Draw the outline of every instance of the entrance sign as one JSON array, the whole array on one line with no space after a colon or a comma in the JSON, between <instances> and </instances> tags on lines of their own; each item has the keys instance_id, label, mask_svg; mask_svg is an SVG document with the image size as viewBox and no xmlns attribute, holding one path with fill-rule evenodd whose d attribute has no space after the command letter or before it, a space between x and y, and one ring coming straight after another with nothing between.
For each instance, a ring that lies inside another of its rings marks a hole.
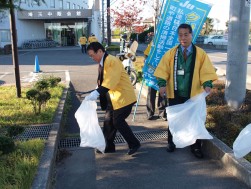
<instances>
[{"instance_id":1,"label":"entrance sign","mask_svg":"<svg viewBox=\"0 0 251 189\"><path fill-rule=\"evenodd\" d=\"M17 18L20 19L70 19L68 18L73 19L79 18L82 19L87 18L92 16L92 10L90 9L77 9L73 10L31 10L27 11L27 10L18 11L17 14Z\"/></svg>"},{"instance_id":2,"label":"entrance sign","mask_svg":"<svg viewBox=\"0 0 251 189\"><path fill-rule=\"evenodd\" d=\"M148 57L145 62L143 69L144 80L147 86L153 87L154 89L158 90L157 80L153 74L164 53L174 46L179 44L177 30L179 25L183 23L191 24L193 31L193 42L195 41L205 21L210 10L212 5L203 2L198 0L186 0L188 1L180 0L165 0L161 10L161 16L160 16L150 52Z\"/></svg>"}]
</instances>

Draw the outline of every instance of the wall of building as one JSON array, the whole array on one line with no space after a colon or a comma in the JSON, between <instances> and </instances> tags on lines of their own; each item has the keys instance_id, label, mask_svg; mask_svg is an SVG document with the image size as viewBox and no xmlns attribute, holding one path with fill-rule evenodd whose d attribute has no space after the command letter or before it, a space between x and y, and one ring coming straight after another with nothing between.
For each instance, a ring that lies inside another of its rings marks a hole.
<instances>
[{"instance_id":1,"label":"wall of building","mask_svg":"<svg viewBox=\"0 0 251 189\"><path fill-rule=\"evenodd\" d=\"M0 20L0 40L1 38L2 31L3 33L8 32L10 36L10 23L9 18L7 13L6 11L6 15L5 13L6 17L4 19ZM2 48L5 46L3 45L10 44L10 41L5 42L1 42L1 40L0 41L0 48Z\"/></svg>"},{"instance_id":2,"label":"wall of building","mask_svg":"<svg viewBox=\"0 0 251 189\"><path fill-rule=\"evenodd\" d=\"M18 47L21 47L22 43L28 40L46 39L44 25L44 21L36 20L18 20L20 21L16 23L17 32L18 36L18 40L17 43Z\"/></svg>"},{"instance_id":3,"label":"wall of building","mask_svg":"<svg viewBox=\"0 0 251 189\"><path fill-rule=\"evenodd\" d=\"M17 43L18 47L21 47L22 43L27 40L40 39L45 39L46 35L44 27L44 21L40 20L22 20L17 18L17 13L15 17L16 18L17 38L18 39ZM93 1L84 0L86 1L80 0L63 0L63 9L60 4L60 0L55 0L55 7L53 2L51 5L51 0L45 0L46 4L41 4L41 6L34 4L32 0L20 0L21 2L21 8L25 10L58 10L62 9L64 10L68 10L68 3L70 3L70 9L88 9L91 4L92 6ZM0 47L2 48L7 44L11 44L11 40L6 42L1 41L1 30L5 33L10 31L10 25L9 18L8 16L1 20L0 21ZM101 30L98 25L93 22L97 22L97 18L99 14L99 11L94 11L94 8L92 13L94 18L92 21L91 28L90 32L95 33L99 40L101 40L100 32L99 31ZM95 0L98 1L100 0Z\"/></svg>"}]
</instances>

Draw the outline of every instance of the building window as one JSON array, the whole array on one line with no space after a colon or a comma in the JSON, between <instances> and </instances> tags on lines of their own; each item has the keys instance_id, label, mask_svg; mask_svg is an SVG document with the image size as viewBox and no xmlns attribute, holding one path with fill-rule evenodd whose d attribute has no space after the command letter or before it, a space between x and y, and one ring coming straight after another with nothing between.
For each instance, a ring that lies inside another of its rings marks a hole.
<instances>
[{"instance_id":1,"label":"building window","mask_svg":"<svg viewBox=\"0 0 251 189\"><path fill-rule=\"evenodd\" d=\"M11 42L11 38L10 31L8 30L0 30L0 42Z\"/></svg>"},{"instance_id":2,"label":"building window","mask_svg":"<svg viewBox=\"0 0 251 189\"><path fill-rule=\"evenodd\" d=\"M74 2L72 8L75 9L76 8L76 4L75 6Z\"/></svg>"},{"instance_id":3,"label":"building window","mask_svg":"<svg viewBox=\"0 0 251 189\"><path fill-rule=\"evenodd\" d=\"M50 0L50 6L51 8L55 8L55 0Z\"/></svg>"},{"instance_id":4,"label":"building window","mask_svg":"<svg viewBox=\"0 0 251 189\"><path fill-rule=\"evenodd\" d=\"M65 8L70 9L70 2L67 2L67 7Z\"/></svg>"},{"instance_id":5,"label":"building window","mask_svg":"<svg viewBox=\"0 0 251 189\"><path fill-rule=\"evenodd\" d=\"M78 5L78 9L80 9L80 5Z\"/></svg>"},{"instance_id":6,"label":"building window","mask_svg":"<svg viewBox=\"0 0 251 189\"><path fill-rule=\"evenodd\" d=\"M63 0L59 0L59 8L62 9L63 9Z\"/></svg>"}]
</instances>

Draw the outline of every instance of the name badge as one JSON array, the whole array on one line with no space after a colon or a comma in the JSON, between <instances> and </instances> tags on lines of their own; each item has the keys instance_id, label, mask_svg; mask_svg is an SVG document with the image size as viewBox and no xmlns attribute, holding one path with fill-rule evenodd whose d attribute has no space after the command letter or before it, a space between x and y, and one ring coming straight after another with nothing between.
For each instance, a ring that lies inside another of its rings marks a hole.
<instances>
[{"instance_id":1,"label":"name badge","mask_svg":"<svg viewBox=\"0 0 251 189\"><path fill-rule=\"evenodd\" d=\"M178 70L177 73L177 75L184 75L185 71L184 73L184 69L180 70Z\"/></svg>"}]
</instances>

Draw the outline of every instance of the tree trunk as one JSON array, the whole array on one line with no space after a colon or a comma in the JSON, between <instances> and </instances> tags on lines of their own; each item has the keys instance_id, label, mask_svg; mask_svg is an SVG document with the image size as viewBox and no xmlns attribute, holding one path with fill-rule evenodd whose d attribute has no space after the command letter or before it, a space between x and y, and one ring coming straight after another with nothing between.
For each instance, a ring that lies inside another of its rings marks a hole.
<instances>
[{"instance_id":1,"label":"tree trunk","mask_svg":"<svg viewBox=\"0 0 251 189\"><path fill-rule=\"evenodd\" d=\"M17 42L17 36L16 27L15 16L14 9L13 0L10 0L10 6L11 4L10 11L10 26L11 32L12 50L12 56L14 68L15 73L16 87L17 93L17 97L21 98L21 86L20 77L19 64L18 59Z\"/></svg>"},{"instance_id":2,"label":"tree trunk","mask_svg":"<svg viewBox=\"0 0 251 189\"><path fill-rule=\"evenodd\" d=\"M246 92L246 85L247 63L248 48L249 32L250 8L245 5L246 0L230 0L230 9L228 43L227 57L226 74L226 81L225 98L229 107L236 110L239 109L244 100Z\"/></svg>"},{"instance_id":3,"label":"tree trunk","mask_svg":"<svg viewBox=\"0 0 251 189\"><path fill-rule=\"evenodd\" d=\"M108 46L111 45L111 33L110 18L110 11L111 13L110 8L110 0L107 0L107 40Z\"/></svg>"}]
</instances>

